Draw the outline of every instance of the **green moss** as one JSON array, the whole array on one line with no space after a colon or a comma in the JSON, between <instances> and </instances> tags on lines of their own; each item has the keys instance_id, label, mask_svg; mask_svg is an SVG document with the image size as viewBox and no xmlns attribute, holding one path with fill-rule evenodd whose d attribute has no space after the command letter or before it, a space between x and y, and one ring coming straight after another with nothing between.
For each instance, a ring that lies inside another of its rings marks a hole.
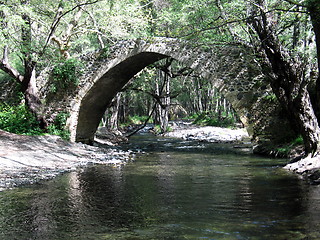
<instances>
[{"instance_id":1,"label":"green moss","mask_svg":"<svg viewBox=\"0 0 320 240\"><path fill-rule=\"evenodd\" d=\"M98 57L97 60L100 60L108 58L110 55L110 46L106 46L108 47L103 48L100 52Z\"/></svg>"},{"instance_id":2,"label":"green moss","mask_svg":"<svg viewBox=\"0 0 320 240\"><path fill-rule=\"evenodd\" d=\"M271 103L273 102L273 103L277 101L277 98L275 94L270 94L265 96L264 95L263 99Z\"/></svg>"}]
</instances>

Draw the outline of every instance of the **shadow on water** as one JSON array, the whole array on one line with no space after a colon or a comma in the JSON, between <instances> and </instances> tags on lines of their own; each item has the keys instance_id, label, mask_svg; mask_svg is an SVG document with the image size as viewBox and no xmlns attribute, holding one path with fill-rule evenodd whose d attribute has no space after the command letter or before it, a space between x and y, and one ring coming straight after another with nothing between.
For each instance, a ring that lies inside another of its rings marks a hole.
<instances>
[{"instance_id":1,"label":"shadow on water","mask_svg":"<svg viewBox=\"0 0 320 240\"><path fill-rule=\"evenodd\" d=\"M172 139L161 139L144 136L137 136L125 147L139 149L147 153L137 155L136 160L121 167L92 165L36 186L21 188L0 193L0 239L226 239L230 240L239 239L319 239L320 201L319 187L306 185L299 179L274 166L283 164L283 160L258 158L241 149L234 149L231 145L211 144L192 142L184 142Z\"/></svg>"}]
</instances>

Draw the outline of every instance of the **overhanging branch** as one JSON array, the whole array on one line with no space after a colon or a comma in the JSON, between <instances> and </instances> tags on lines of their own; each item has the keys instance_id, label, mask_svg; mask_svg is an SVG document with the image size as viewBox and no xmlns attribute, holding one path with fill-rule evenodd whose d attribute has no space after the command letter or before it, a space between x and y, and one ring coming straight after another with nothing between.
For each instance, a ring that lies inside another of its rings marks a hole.
<instances>
[{"instance_id":1,"label":"overhanging branch","mask_svg":"<svg viewBox=\"0 0 320 240\"><path fill-rule=\"evenodd\" d=\"M92 1L77 4L77 5L63 13L62 14L62 9L59 5L57 13L54 20L51 25L50 30L48 35L44 46L40 55L43 55L46 49L49 44L54 33L62 18L71 12L78 8L83 7L81 6L91 5L101 1L103 0L96 0L91 2Z\"/></svg>"}]
</instances>

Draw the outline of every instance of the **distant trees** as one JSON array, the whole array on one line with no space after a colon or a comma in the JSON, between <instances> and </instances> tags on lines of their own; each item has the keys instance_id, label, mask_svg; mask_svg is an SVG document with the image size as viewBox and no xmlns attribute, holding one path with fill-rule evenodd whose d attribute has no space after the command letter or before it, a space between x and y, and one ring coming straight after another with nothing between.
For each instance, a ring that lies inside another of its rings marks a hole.
<instances>
[{"instance_id":1,"label":"distant trees","mask_svg":"<svg viewBox=\"0 0 320 240\"><path fill-rule=\"evenodd\" d=\"M168 129L168 121L171 120L190 117L193 115L194 118L200 117L199 122L209 122L209 118L213 118L210 124L218 124L228 118L232 123L237 121L236 114L228 102L214 87L214 79L203 79L189 68L182 65L173 59L164 59L148 67L141 72L122 90L119 111L117 120L121 123L129 122L132 117L139 116L148 116L151 118L140 118L143 119L150 119L154 124L159 125L160 132L166 132ZM106 116L107 120L105 123L109 122L109 129L114 130L113 126L118 125L111 121L113 114L108 110ZM114 109L115 104L119 97L115 97L111 108Z\"/></svg>"}]
</instances>

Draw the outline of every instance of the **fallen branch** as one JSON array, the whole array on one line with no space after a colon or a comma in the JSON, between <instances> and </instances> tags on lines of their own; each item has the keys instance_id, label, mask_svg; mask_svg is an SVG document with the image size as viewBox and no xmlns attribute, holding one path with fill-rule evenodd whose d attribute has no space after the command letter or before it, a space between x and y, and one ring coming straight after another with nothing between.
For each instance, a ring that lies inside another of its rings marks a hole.
<instances>
[{"instance_id":1,"label":"fallen branch","mask_svg":"<svg viewBox=\"0 0 320 240\"><path fill-rule=\"evenodd\" d=\"M154 104L153 108L147 119L145 120L144 124L139 127L136 129L131 133L126 136L128 138L135 134L146 126L148 122L152 116L156 108L157 104L158 103Z\"/></svg>"}]
</instances>

